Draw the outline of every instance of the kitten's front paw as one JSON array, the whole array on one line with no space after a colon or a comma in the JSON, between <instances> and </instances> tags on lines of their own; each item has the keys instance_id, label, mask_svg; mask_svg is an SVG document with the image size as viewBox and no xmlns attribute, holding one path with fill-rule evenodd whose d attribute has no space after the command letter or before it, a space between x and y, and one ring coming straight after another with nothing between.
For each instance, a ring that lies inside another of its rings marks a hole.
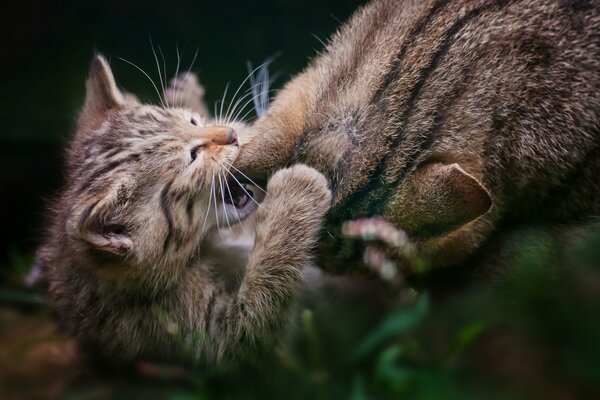
<instances>
[{"instance_id":1,"label":"kitten's front paw","mask_svg":"<svg viewBox=\"0 0 600 400\"><path fill-rule=\"evenodd\" d=\"M205 90L199 82L197 75L193 73L181 73L171 80L169 85L165 91L165 99L170 106L177 107L188 107L203 115L207 115L208 111L204 103L204 98Z\"/></svg>"},{"instance_id":2,"label":"kitten's front paw","mask_svg":"<svg viewBox=\"0 0 600 400\"><path fill-rule=\"evenodd\" d=\"M291 167L280 170L273 175L269 181L267 187L267 193L273 199L279 200L284 206L305 208L312 209L316 208L324 213L328 210L331 204L331 194L328 181L325 176L313 168L307 166L302 164L298 164Z\"/></svg>"}]
</instances>

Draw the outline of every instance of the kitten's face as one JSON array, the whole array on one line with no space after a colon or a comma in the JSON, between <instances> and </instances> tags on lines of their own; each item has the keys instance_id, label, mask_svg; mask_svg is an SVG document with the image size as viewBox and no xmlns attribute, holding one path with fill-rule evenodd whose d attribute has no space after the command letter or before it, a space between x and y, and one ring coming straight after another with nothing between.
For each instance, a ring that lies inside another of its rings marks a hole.
<instances>
[{"instance_id":1,"label":"kitten's face","mask_svg":"<svg viewBox=\"0 0 600 400\"><path fill-rule=\"evenodd\" d=\"M107 64L101 59L95 70L93 64L88 87L88 92L77 135L70 153L71 177L69 182L73 200L71 220L74 235L83 245L83 254L102 270L105 263L113 271L121 264L129 266L125 274L152 279L169 278L177 275L177 269L194 254L206 234L213 229L228 226L246 217L256 207L251 188L243 188L235 182L227 184L228 170L239 152L238 136L232 127L212 125L201 117L185 109L165 108L140 104L122 97L115 87ZM92 98L108 94L108 98Z\"/></svg>"}]
</instances>

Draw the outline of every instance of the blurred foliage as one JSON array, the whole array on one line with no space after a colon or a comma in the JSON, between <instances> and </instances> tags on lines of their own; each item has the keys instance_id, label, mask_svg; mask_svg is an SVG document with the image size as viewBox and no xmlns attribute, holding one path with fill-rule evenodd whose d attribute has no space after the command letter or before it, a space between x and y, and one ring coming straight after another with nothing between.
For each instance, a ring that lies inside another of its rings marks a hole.
<instances>
[{"instance_id":1,"label":"blurred foliage","mask_svg":"<svg viewBox=\"0 0 600 400\"><path fill-rule=\"evenodd\" d=\"M391 309L377 313L365 298L350 300L324 296L299 313L295 339L279 347L272 358L236 369L184 368L179 366L139 363L132 367L98 374L82 373L75 362L64 362L64 353L71 357L71 344L61 343L66 349L55 359L67 380L59 392L66 398L258 399L271 398L302 399L509 399L591 399L600 396L600 258L600 230L593 226L570 238L544 230L520 231L513 235L506 245L505 261L508 267L503 275L487 282L479 282L438 298L427 290L418 292L403 286L397 296L403 300ZM52 335L35 339L29 334L29 344L10 347L22 349L12 362L36 362L29 353L40 353L38 346L63 340ZM4 347L19 324L0 324ZM39 379L35 368L32 375L17 375L23 381ZM0 371L7 377L14 376L14 369L6 365ZM21 384L19 391L12 387L10 393L28 393ZM40 315L52 322L45 310L34 311ZM364 240L378 241L378 236L367 235ZM7 293L1 293L0 301L4 302ZM26 318L33 318L28 310Z\"/></svg>"}]
</instances>

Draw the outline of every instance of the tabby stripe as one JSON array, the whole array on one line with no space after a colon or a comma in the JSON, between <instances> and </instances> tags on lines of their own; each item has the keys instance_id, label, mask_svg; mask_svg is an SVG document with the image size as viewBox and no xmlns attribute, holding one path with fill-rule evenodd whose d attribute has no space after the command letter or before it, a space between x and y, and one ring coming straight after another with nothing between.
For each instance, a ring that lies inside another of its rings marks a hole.
<instances>
[{"instance_id":1,"label":"tabby stripe","mask_svg":"<svg viewBox=\"0 0 600 400\"><path fill-rule=\"evenodd\" d=\"M419 142L418 147L406 160L402 173L395 177L392 183L386 185L386 189L381 197L378 201L377 209L381 209L385 201L391 194L392 190L398 187L406 174L413 169L419 158L423 153L432 147L439 135L439 133L447 118L448 110L464 93L475 76L468 67L463 67L463 73L449 93L440 98L434 112L434 119L426 134L422 136L422 140ZM479 61L479 58L474 62L475 66Z\"/></svg>"},{"instance_id":2,"label":"tabby stripe","mask_svg":"<svg viewBox=\"0 0 600 400\"><path fill-rule=\"evenodd\" d=\"M192 222L193 218L194 210L195 199L193 196L188 199L186 207L186 213L189 221Z\"/></svg>"},{"instance_id":3,"label":"tabby stripe","mask_svg":"<svg viewBox=\"0 0 600 400\"><path fill-rule=\"evenodd\" d=\"M432 57L428 66L421 70L420 76L412 90L403 114L398 125L397 134L391 139L390 148L396 148L404 137L399 131L405 129L410 119L414 112L417 101L425 84L431 75L437 68L444 57L456 39L457 35L466 24L491 8L504 6L508 4L511 0L496 0L471 10L463 17L459 19L447 30L442 39L440 45ZM422 142L417 151L410 156L407 163L403 168L402 172L394 181L394 185L400 182L404 177L413 167L415 162L421 154L433 144L434 140L434 134L440 129L444 119L439 119L438 115L424 142ZM389 154L380 163L387 164L389 160ZM382 170L386 169L385 165Z\"/></svg>"},{"instance_id":4,"label":"tabby stripe","mask_svg":"<svg viewBox=\"0 0 600 400\"><path fill-rule=\"evenodd\" d=\"M212 292L206 308L204 315L205 315L204 324L204 332L208 334L209 332L213 309L215 304L216 294Z\"/></svg>"},{"instance_id":5,"label":"tabby stripe","mask_svg":"<svg viewBox=\"0 0 600 400\"><path fill-rule=\"evenodd\" d=\"M88 189L89 185L95 181L102 176L112 171L118 167L124 164L135 161L139 160L139 154L133 154L121 159L115 160L106 165L92 173L80 186L78 190L78 194L87 189Z\"/></svg>"},{"instance_id":6,"label":"tabby stripe","mask_svg":"<svg viewBox=\"0 0 600 400\"><path fill-rule=\"evenodd\" d=\"M174 181L172 180L166 184L162 190L160 196L160 201L161 209L164 215L168 227L168 231L165 240L163 244L163 254L165 254L168 248L168 246L173 237L173 222L169 207L168 206L168 199L169 191Z\"/></svg>"},{"instance_id":7,"label":"tabby stripe","mask_svg":"<svg viewBox=\"0 0 600 400\"><path fill-rule=\"evenodd\" d=\"M109 148L105 151L109 151L105 156L106 159L109 159L115 156L119 153L123 151L123 149L118 147L116 148Z\"/></svg>"},{"instance_id":8,"label":"tabby stripe","mask_svg":"<svg viewBox=\"0 0 600 400\"><path fill-rule=\"evenodd\" d=\"M101 201L99 200L89 206L81 213L79 221L79 226L82 227L91 214L93 210L98 204Z\"/></svg>"},{"instance_id":9,"label":"tabby stripe","mask_svg":"<svg viewBox=\"0 0 600 400\"><path fill-rule=\"evenodd\" d=\"M444 33L441 44L431 58L429 65L422 69L419 77L410 92L404 112L401 118L395 135L388 138L388 145L389 149L396 148L404 137L401 133L404 129L413 113L415 105L427 80L439 65L456 38L456 36L466 24L490 8L507 4L511 0L496 0L491 2L470 10L466 15L454 22L450 28ZM382 157L374 171L371 173L366 184L350 196L340 205L340 209L349 208L347 205L364 197L375 190L380 185L387 166L390 156L389 154ZM379 202L373 209L374 213L381 213L381 207L395 186L391 185L386 185L386 189L382 195ZM426 140L408 160L416 160L433 142L433 137L428 137ZM394 181L394 185L401 181L412 166L414 162L404 167L403 170ZM436 8L437 3L433 8ZM431 18L426 18L427 21Z\"/></svg>"},{"instance_id":10,"label":"tabby stripe","mask_svg":"<svg viewBox=\"0 0 600 400\"><path fill-rule=\"evenodd\" d=\"M405 109L395 136L392 139L391 145L395 147L399 144L399 141L403 138L399 131L405 128L414 111L414 107L421 93L422 89L430 76L433 73L456 39L457 33L469 22L480 15L489 8L509 2L504 0L497 0L491 3L485 4L470 11L463 17L457 20L445 33L441 41L442 42L432 57L428 66L421 70L420 75L411 91L410 95L406 104Z\"/></svg>"},{"instance_id":11,"label":"tabby stripe","mask_svg":"<svg viewBox=\"0 0 600 400\"><path fill-rule=\"evenodd\" d=\"M432 20L450 1L446 0L439 0L434 3L428 13L424 16L420 20L409 34L407 40L404 41L400 50L393 59L391 68L384 77L377 90L374 94L371 103L378 103L386 90L391 84L399 79L401 71L400 68L410 45L414 43L416 39L431 22Z\"/></svg>"}]
</instances>

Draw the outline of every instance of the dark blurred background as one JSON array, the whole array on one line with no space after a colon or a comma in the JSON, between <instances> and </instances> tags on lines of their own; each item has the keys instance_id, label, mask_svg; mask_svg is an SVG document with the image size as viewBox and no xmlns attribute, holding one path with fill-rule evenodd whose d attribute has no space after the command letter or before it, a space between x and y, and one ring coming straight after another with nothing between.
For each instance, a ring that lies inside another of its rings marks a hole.
<instances>
[{"instance_id":1,"label":"dark blurred background","mask_svg":"<svg viewBox=\"0 0 600 400\"><path fill-rule=\"evenodd\" d=\"M167 75L173 76L177 62L176 48L183 52L182 67L188 68L197 49L198 55L192 70L198 73L207 91L206 97L210 105L221 97L228 81L235 87L246 77L246 61L256 65L276 54L271 70L279 76L273 86L278 87L301 69L322 45L316 37L325 40L364 0L331 0L326 2L317 0L207 1L163 1L123 0L116 1L22 1L1 7L2 51L0 97L1 132L0 137L0 263L4 270L20 264L26 264L40 237L45 203L61 186L62 150L71 133L78 110L83 100L88 62L95 51L103 52L109 59L119 85L147 101L156 102L157 97L149 81L135 68L117 58L122 57L140 66L158 82L158 75L150 44L150 36L156 48L160 46L166 59Z\"/></svg>"}]
</instances>

